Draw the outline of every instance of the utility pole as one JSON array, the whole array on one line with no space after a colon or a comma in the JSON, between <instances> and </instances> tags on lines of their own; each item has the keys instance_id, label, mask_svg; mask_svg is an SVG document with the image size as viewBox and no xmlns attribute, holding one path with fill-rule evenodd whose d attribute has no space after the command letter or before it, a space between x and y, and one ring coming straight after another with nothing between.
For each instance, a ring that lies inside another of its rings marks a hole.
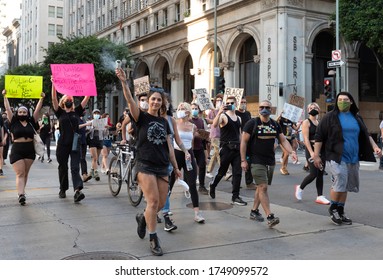
<instances>
[{"instance_id":1,"label":"utility pole","mask_svg":"<svg viewBox=\"0 0 383 280\"><path fill-rule=\"evenodd\" d=\"M339 50L340 45L339 42L339 0L336 0L336 50ZM336 81L336 93L337 95L340 91L341 76L340 75L340 67L337 67L336 70L336 77L335 75Z\"/></svg>"},{"instance_id":2,"label":"utility pole","mask_svg":"<svg viewBox=\"0 0 383 280\"><path fill-rule=\"evenodd\" d=\"M217 44L217 0L214 0L214 68L213 72L215 73L215 70L217 66L218 68L218 63ZM215 74L214 76L214 88L213 92L215 97L217 93L217 89L218 77L217 78Z\"/></svg>"}]
</instances>

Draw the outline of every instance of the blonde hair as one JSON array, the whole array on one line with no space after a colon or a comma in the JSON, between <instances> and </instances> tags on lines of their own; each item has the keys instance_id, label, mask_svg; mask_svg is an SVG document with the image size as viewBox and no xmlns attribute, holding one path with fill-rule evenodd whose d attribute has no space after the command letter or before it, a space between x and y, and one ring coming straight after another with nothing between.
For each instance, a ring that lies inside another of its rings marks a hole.
<instances>
[{"instance_id":1,"label":"blonde hair","mask_svg":"<svg viewBox=\"0 0 383 280\"><path fill-rule=\"evenodd\" d=\"M59 103L59 107L62 107L60 108L65 109L65 104L64 104L67 99L69 95L64 95L60 98ZM74 99L73 102L72 109L74 109L75 108L74 103ZM71 97L73 98L72 95Z\"/></svg>"},{"instance_id":2,"label":"blonde hair","mask_svg":"<svg viewBox=\"0 0 383 280\"><path fill-rule=\"evenodd\" d=\"M191 109L191 105L189 103L185 102L182 102L178 105L177 110L177 111L180 110L181 107L183 107L186 112L189 112L188 118L189 120L192 119Z\"/></svg>"},{"instance_id":3,"label":"blonde hair","mask_svg":"<svg viewBox=\"0 0 383 280\"><path fill-rule=\"evenodd\" d=\"M310 107L313 106L315 106L319 111L320 109L319 105L315 102L313 102L307 105L307 112L308 112Z\"/></svg>"}]
</instances>

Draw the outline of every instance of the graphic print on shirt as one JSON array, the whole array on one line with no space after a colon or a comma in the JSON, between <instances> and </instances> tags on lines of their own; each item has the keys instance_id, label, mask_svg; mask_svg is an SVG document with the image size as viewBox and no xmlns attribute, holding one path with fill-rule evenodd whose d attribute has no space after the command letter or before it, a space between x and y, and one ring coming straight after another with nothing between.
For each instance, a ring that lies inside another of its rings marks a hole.
<instances>
[{"instance_id":1,"label":"graphic print on shirt","mask_svg":"<svg viewBox=\"0 0 383 280\"><path fill-rule=\"evenodd\" d=\"M167 141L167 135L165 127L160 123L156 122L152 121L154 122L150 122L149 125L147 132L147 138L149 142L154 144L157 145L161 145Z\"/></svg>"},{"instance_id":2,"label":"graphic print on shirt","mask_svg":"<svg viewBox=\"0 0 383 280\"><path fill-rule=\"evenodd\" d=\"M277 137L277 131L275 125L271 124L273 123L262 124L262 123L257 126L257 133L258 139L273 139Z\"/></svg>"}]
</instances>

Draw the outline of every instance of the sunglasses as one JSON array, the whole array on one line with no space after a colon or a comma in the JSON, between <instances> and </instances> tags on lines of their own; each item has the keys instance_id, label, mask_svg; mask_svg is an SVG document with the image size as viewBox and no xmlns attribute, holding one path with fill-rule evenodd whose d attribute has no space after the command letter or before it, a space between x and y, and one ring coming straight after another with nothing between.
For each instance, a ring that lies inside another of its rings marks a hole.
<instances>
[{"instance_id":1,"label":"sunglasses","mask_svg":"<svg viewBox=\"0 0 383 280\"><path fill-rule=\"evenodd\" d=\"M266 109L270 110L272 108L269 106L259 106L260 109Z\"/></svg>"},{"instance_id":2,"label":"sunglasses","mask_svg":"<svg viewBox=\"0 0 383 280\"><path fill-rule=\"evenodd\" d=\"M236 103L234 102L227 102L226 105L234 105Z\"/></svg>"}]
</instances>

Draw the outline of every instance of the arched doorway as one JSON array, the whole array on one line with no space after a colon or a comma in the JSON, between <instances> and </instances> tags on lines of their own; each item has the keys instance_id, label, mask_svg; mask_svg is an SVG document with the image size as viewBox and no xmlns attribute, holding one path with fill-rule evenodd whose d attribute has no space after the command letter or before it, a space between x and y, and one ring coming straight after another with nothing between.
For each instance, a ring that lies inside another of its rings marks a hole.
<instances>
[{"instance_id":1,"label":"arched doorway","mask_svg":"<svg viewBox=\"0 0 383 280\"><path fill-rule=\"evenodd\" d=\"M194 76L190 74L190 69L193 69L193 64L192 57L189 55L188 55L185 61L183 71L184 88L183 91L183 100L186 102L191 102L193 97L192 95L192 91L190 90L194 89L194 83L195 85Z\"/></svg>"},{"instance_id":2,"label":"arched doorway","mask_svg":"<svg viewBox=\"0 0 383 280\"><path fill-rule=\"evenodd\" d=\"M258 49L255 41L251 36L245 40L240 50L238 65L239 63L239 87L244 89L244 93L248 100L248 101L257 102L259 98L259 73L260 69L259 64L254 62L254 56L258 55Z\"/></svg>"},{"instance_id":3,"label":"arched doorway","mask_svg":"<svg viewBox=\"0 0 383 280\"><path fill-rule=\"evenodd\" d=\"M310 102L314 102L321 97L319 95L324 93L324 78L329 76L328 72L331 70L327 68L327 61L331 61L331 53L335 48L335 39L333 35L327 31L323 31L317 35L313 43L312 50L313 57L312 70L312 98ZM335 83L333 86L335 90Z\"/></svg>"}]
</instances>

